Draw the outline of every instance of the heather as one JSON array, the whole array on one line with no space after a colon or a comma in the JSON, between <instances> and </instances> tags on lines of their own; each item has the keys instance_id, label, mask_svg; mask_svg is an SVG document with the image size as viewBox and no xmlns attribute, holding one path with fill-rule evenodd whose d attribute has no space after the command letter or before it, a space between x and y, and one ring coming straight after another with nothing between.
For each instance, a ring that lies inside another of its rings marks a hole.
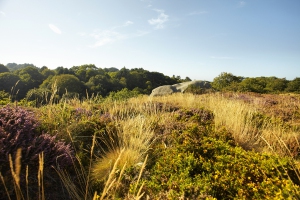
<instances>
[{"instance_id":1,"label":"heather","mask_svg":"<svg viewBox=\"0 0 300 200\"><path fill-rule=\"evenodd\" d=\"M1 174L4 178L6 184L10 184L13 185L11 174L12 167L10 160L15 160L19 159L17 155L18 149L21 152L19 156L21 161L19 165L22 175L20 178L20 190L26 186L24 185L37 185L36 175L37 175L39 159L40 155L43 154L44 173L46 171L45 178L52 188L57 182L50 180L54 177L59 178L53 168L66 168L72 165L73 153L71 146L61 141L56 140L56 136L46 133L38 131L39 122L32 111L24 109L24 108L7 105L0 109L0 158L1 164L0 168ZM6 196L5 192L1 190L1 196ZM27 173L27 183L25 183L25 173ZM30 191L34 188L30 186ZM9 185L7 189L11 189ZM35 191L31 191L32 194Z\"/></svg>"},{"instance_id":2,"label":"heather","mask_svg":"<svg viewBox=\"0 0 300 200\"><path fill-rule=\"evenodd\" d=\"M202 92L179 94L157 97L137 95L124 90L107 97L91 96L83 100L73 96L66 97L57 102L45 104L32 104L26 101L1 107L1 159L6 160L7 165L1 164L2 185L6 185L1 190L1 196L13 199L299 199L300 176L299 171L299 124L300 120L298 112L299 97L296 93L288 95L247 93L208 93ZM24 189L19 191L13 174L19 174L20 182ZM41 155L43 155L43 173L41 174ZM18 149L22 149L22 156L17 156ZM20 174L17 169L18 165L22 166ZM9 160L13 163L11 168Z\"/></svg>"}]
</instances>

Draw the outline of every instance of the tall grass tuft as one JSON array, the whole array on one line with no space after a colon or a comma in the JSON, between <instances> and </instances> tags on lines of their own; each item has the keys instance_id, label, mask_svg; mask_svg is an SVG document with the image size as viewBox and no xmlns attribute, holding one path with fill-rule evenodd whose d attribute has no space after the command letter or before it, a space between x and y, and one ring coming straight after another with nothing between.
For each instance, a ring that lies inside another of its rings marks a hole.
<instances>
[{"instance_id":1,"label":"tall grass tuft","mask_svg":"<svg viewBox=\"0 0 300 200\"><path fill-rule=\"evenodd\" d=\"M125 165L129 166L133 166L137 164L142 163L151 144L154 138L154 134L153 130L148 127L145 117L138 115L138 116L125 120L121 120L117 122L119 126L117 133L104 133L101 138L101 141L106 145L107 149L102 149L103 155L97 159L94 163L92 167L92 171L91 175L93 180L104 180L111 171L118 158L117 169L121 169ZM119 156L122 151L122 155L120 158Z\"/></svg>"},{"instance_id":2,"label":"tall grass tuft","mask_svg":"<svg viewBox=\"0 0 300 200\"><path fill-rule=\"evenodd\" d=\"M38 177L38 191L39 189L38 194L39 200L45 200L44 185L44 179L43 175L44 169L44 153L43 151L40 155L39 153L39 160Z\"/></svg>"},{"instance_id":3,"label":"tall grass tuft","mask_svg":"<svg viewBox=\"0 0 300 200\"><path fill-rule=\"evenodd\" d=\"M16 199L19 200L23 199L24 198L22 194L20 183L20 179L21 165L21 150L20 147L17 151L15 159L15 165L13 165L13 163L12 158L10 153L9 158L10 170L13 178L14 190L16 194Z\"/></svg>"}]
</instances>

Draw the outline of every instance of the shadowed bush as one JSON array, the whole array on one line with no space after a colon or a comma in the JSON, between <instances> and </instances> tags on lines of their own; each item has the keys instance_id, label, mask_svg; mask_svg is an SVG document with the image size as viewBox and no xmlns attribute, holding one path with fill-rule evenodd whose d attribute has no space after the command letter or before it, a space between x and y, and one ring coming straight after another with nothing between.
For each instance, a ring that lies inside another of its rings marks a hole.
<instances>
[{"instance_id":1,"label":"shadowed bush","mask_svg":"<svg viewBox=\"0 0 300 200\"><path fill-rule=\"evenodd\" d=\"M39 154L44 153L44 160L43 158L44 170L46 175L45 180L48 181L46 185L54 188L58 186L57 180L52 179L56 176L56 172L51 167L62 169L72 165L72 160L73 152L69 144L68 146L63 142L56 140L56 136L52 136L46 133L38 133L37 131L38 123L34 116L34 113L19 107L12 107L8 105L0 109L0 160L1 164L0 169L2 175L8 185L12 181L9 160L9 156L11 155L14 161L18 149L21 149L21 162L19 167L21 167L21 188L25 188L25 170L28 165L29 172L29 184L32 191L32 195L36 195L33 190L37 185L37 173L39 166ZM6 196L5 191L1 189L0 196ZM49 189L48 194L53 193Z\"/></svg>"}]
</instances>

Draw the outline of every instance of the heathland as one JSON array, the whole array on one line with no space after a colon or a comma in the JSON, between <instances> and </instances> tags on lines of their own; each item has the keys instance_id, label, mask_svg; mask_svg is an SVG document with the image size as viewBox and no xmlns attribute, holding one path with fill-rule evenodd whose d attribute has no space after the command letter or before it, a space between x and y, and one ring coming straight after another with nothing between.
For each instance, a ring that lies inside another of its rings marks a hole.
<instances>
[{"instance_id":1,"label":"heathland","mask_svg":"<svg viewBox=\"0 0 300 200\"><path fill-rule=\"evenodd\" d=\"M292 81L274 77L246 78L235 76L229 73L223 73L212 81L213 89L190 88L185 92L151 98L148 93L156 79L139 89L122 88L118 91L112 91L106 95L93 94L86 88L85 95L72 93L68 90L60 91L56 81L41 83L52 87L32 89L35 95L26 95L20 100L14 81L9 92L1 91L0 106L0 199L141 199L300 199L300 155L300 113L299 77ZM124 76L140 77L138 72L131 71L124 68L99 79L106 77L109 83L131 83ZM17 75L12 72L2 72L0 77L23 77L18 81L27 80L25 74ZM157 73L158 77L172 81L185 81L177 77L169 78ZM152 74L139 69L148 79ZM104 89L99 82L99 91ZM85 87L90 85L80 81Z\"/></svg>"},{"instance_id":2,"label":"heathland","mask_svg":"<svg viewBox=\"0 0 300 200\"><path fill-rule=\"evenodd\" d=\"M234 199L299 199L299 150L300 96L295 94L283 94L227 93L216 92L198 95L189 93L150 98L146 95L118 100L89 98L84 101L74 98L38 107L13 104L8 104L0 108L1 136L1 196L11 199Z\"/></svg>"}]
</instances>

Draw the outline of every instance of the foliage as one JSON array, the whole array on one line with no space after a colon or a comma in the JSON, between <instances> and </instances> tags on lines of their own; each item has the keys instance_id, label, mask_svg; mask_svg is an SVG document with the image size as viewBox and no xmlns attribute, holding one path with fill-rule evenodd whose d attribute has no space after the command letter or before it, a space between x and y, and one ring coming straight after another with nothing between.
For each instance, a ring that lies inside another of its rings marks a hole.
<instances>
[{"instance_id":1,"label":"foliage","mask_svg":"<svg viewBox=\"0 0 300 200\"><path fill-rule=\"evenodd\" d=\"M0 90L0 105L8 105L6 104L10 103L9 93L6 92L2 90L1 92Z\"/></svg>"},{"instance_id":2,"label":"foliage","mask_svg":"<svg viewBox=\"0 0 300 200\"><path fill-rule=\"evenodd\" d=\"M12 63L8 63L6 66L9 70L9 71L13 72L14 71L19 70L23 68L30 67L28 66L32 67L36 67L35 65L27 63L21 64Z\"/></svg>"},{"instance_id":3,"label":"foliage","mask_svg":"<svg viewBox=\"0 0 300 200\"><path fill-rule=\"evenodd\" d=\"M264 89L266 86L266 82L261 78L247 78L241 82L240 85L241 89L239 90L242 92L249 92L264 93Z\"/></svg>"},{"instance_id":4,"label":"foliage","mask_svg":"<svg viewBox=\"0 0 300 200\"><path fill-rule=\"evenodd\" d=\"M28 91L26 95L26 100L29 101L35 101L35 106L38 107L45 104L49 103L51 95L52 95L52 91L46 88L36 88Z\"/></svg>"},{"instance_id":5,"label":"foliage","mask_svg":"<svg viewBox=\"0 0 300 200\"><path fill-rule=\"evenodd\" d=\"M1 146L1 163L8 159L9 154L15 155L14 154L18 148L22 148L23 153L23 157L24 167L28 164L34 166L36 163L38 154L44 151L45 155L45 162L50 165L54 166L58 165L61 167L67 166L71 164L71 158L72 152L69 145L66 145L62 142L55 142L55 136L51 136L45 133L37 133L38 122L35 118L33 113L22 108L18 107L15 108L8 105L0 109ZM2 169L5 169L4 165L1 165Z\"/></svg>"},{"instance_id":6,"label":"foliage","mask_svg":"<svg viewBox=\"0 0 300 200\"><path fill-rule=\"evenodd\" d=\"M127 100L133 97L135 97L141 94L137 91L131 91L126 88L125 88L120 91L115 92L111 92L107 98L108 101L122 101Z\"/></svg>"},{"instance_id":7,"label":"foliage","mask_svg":"<svg viewBox=\"0 0 300 200\"><path fill-rule=\"evenodd\" d=\"M54 70L56 74L56 75L69 74L74 75L74 72L71 70L67 68L65 68L61 66L59 67L58 67Z\"/></svg>"},{"instance_id":8,"label":"foliage","mask_svg":"<svg viewBox=\"0 0 300 200\"><path fill-rule=\"evenodd\" d=\"M286 89L288 81L284 78L280 79L282 78L273 77L269 77L267 82L266 87L265 89L267 93L278 93L282 92Z\"/></svg>"},{"instance_id":9,"label":"foliage","mask_svg":"<svg viewBox=\"0 0 300 200\"><path fill-rule=\"evenodd\" d=\"M48 69L48 67L44 66L39 70L40 72L44 77L44 79L49 78L47 77L52 76L56 75L55 71L53 70Z\"/></svg>"},{"instance_id":10,"label":"foliage","mask_svg":"<svg viewBox=\"0 0 300 200\"><path fill-rule=\"evenodd\" d=\"M1 84L0 86L0 90L4 90L6 92L10 94L11 100L21 99L24 98L26 93L24 93L24 84L21 80L20 82L20 77L10 72L5 72L0 74L0 80Z\"/></svg>"},{"instance_id":11,"label":"foliage","mask_svg":"<svg viewBox=\"0 0 300 200\"><path fill-rule=\"evenodd\" d=\"M210 89L206 89L199 86L193 85L189 85L187 89L183 92L188 93L197 94L195 95L199 94L203 94L208 93L213 91Z\"/></svg>"},{"instance_id":12,"label":"foliage","mask_svg":"<svg viewBox=\"0 0 300 200\"><path fill-rule=\"evenodd\" d=\"M195 120L195 116L202 116L190 111L189 114L184 113L180 115L175 115L177 120L184 121L185 126L173 130L171 135L167 136L166 141L173 141L168 143L166 147L159 145L154 147L157 158L153 166L149 166L148 173L151 175L144 178L145 183L144 190L151 199L177 199L181 198L194 199L205 199L209 198L224 199L272 199L276 198L283 199L290 198L294 199L299 197L299 193L297 193L299 181L296 177L293 183L289 177L295 177L293 166L289 160L269 155L246 151L235 145L227 130L214 132L204 119L199 125L199 121Z\"/></svg>"},{"instance_id":13,"label":"foliage","mask_svg":"<svg viewBox=\"0 0 300 200\"><path fill-rule=\"evenodd\" d=\"M83 149L87 151L80 151L78 155L83 162L87 162L87 152L91 149L93 136L97 137L96 141L102 150L107 150L106 144L101 141L102 134L106 134L110 131L115 131L115 126L112 120L112 116L108 113L100 113L96 112L92 113L91 111L81 108L77 108L72 111L72 121L73 123L68 126L68 132L70 132L71 139L74 146L77 149ZM69 141L70 138L65 137L65 140Z\"/></svg>"},{"instance_id":14,"label":"foliage","mask_svg":"<svg viewBox=\"0 0 300 200\"><path fill-rule=\"evenodd\" d=\"M21 148L21 157L22 157L20 165L22 174L21 181L22 188L25 188L26 182L25 177L26 165L29 169L30 184L38 186L35 178L37 175L39 158L39 154L44 153L44 169L47 174L46 179L53 178L56 174L51 167L60 168L65 168L71 166L73 162L73 153L71 147L63 142L56 140L56 136L51 136L46 133L41 133L37 132L38 124L33 112L24 109L19 107L12 107L8 105L1 108L0 111L0 160L1 164L0 168L1 174L7 182L11 181L11 172L9 161L10 154L14 160L15 159L17 150ZM1 196L5 196L2 189L0 192Z\"/></svg>"},{"instance_id":15,"label":"foliage","mask_svg":"<svg viewBox=\"0 0 300 200\"><path fill-rule=\"evenodd\" d=\"M221 91L226 90L226 88L230 86L230 85L235 83L239 83L245 78L241 77L238 77L232 74L233 73L222 72L219 76L215 77L212 83L212 87L217 90Z\"/></svg>"},{"instance_id":16,"label":"foliage","mask_svg":"<svg viewBox=\"0 0 300 200\"><path fill-rule=\"evenodd\" d=\"M38 68L30 66L23 68L19 70L17 70L13 73L17 74L25 85L25 88L23 88L27 91L34 88L38 88L41 83L42 85L43 79L44 81L44 76L39 72Z\"/></svg>"},{"instance_id":17,"label":"foliage","mask_svg":"<svg viewBox=\"0 0 300 200\"><path fill-rule=\"evenodd\" d=\"M84 89L84 87L82 83L76 76L69 74L63 74L52 77L51 78L51 79L44 83L43 82L43 87L50 89L54 84L56 86L58 90L57 92L60 97L62 97L63 94L68 93L77 93L83 95Z\"/></svg>"},{"instance_id":18,"label":"foliage","mask_svg":"<svg viewBox=\"0 0 300 200\"><path fill-rule=\"evenodd\" d=\"M3 90L8 93L11 93L13 87L15 87L18 83L20 79L20 77L16 75L12 74L9 72L5 72L0 74L0 81L1 83L0 90Z\"/></svg>"},{"instance_id":19,"label":"foliage","mask_svg":"<svg viewBox=\"0 0 300 200\"><path fill-rule=\"evenodd\" d=\"M102 75L98 74L98 75L91 77L86 84L85 84L88 89L89 87L89 91L90 93L99 94L103 96L106 96L114 87L121 88L121 86L117 85L114 86L114 85L110 76L106 74L107 75Z\"/></svg>"},{"instance_id":20,"label":"foliage","mask_svg":"<svg viewBox=\"0 0 300 200\"><path fill-rule=\"evenodd\" d=\"M255 77L253 78L236 76L230 73L222 72L218 77L214 78L214 80L212 83L213 88L219 91L245 92L267 93L281 93L285 91L294 91L291 83L290 87L292 89L287 89L288 85L293 81L289 81L284 78L270 77Z\"/></svg>"},{"instance_id":21,"label":"foliage","mask_svg":"<svg viewBox=\"0 0 300 200\"><path fill-rule=\"evenodd\" d=\"M9 69L5 66L2 64L0 64L0 73L9 72Z\"/></svg>"},{"instance_id":22,"label":"foliage","mask_svg":"<svg viewBox=\"0 0 300 200\"><path fill-rule=\"evenodd\" d=\"M299 165L293 161L299 153L299 130L286 123L298 121L299 95L268 95L248 93L213 93L200 95L184 94L177 94L166 97L149 98L144 95L132 98L127 95L142 88L131 91L125 89L111 99L106 99L91 96L86 99L69 98L54 104L42 105L32 111L17 107L6 106L2 108L9 119L18 116L15 121L6 122L4 127L14 127L19 137L15 140L10 140L9 144L19 143L23 148L22 153L30 152L22 156L21 180L26 180L25 162L29 163L29 192L33 198L38 189L36 185L37 167L29 158L34 161L42 148L45 153L45 190L49 199L92 199L93 195L97 199L254 199L299 199ZM63 155L67 145L61 141L72 144L76 158L70 167L61 163L67 163L68 156L60 163L60 157L56 157L55 151ZM240 141L249 142L248 138L261 139L255 153L240 145ZM11 195L13 186L12 177L7 162L4 180ZM281 151L291 151L290 159L279 155ZM57 162L62 167L56 168L59 176L48 166L56 166ZM273 150L272 155L267 153L266 147ZM1 198L5 193L3 186L0 191ZM0 132L8 133L1 125ZM28 135L36 139L26 141ZM13 161L18 156L12 153ZM18 149L14 145L8 149ZM10 199L16 199L13 194Z\"/></svg>"},{"instance_id":23,"label":"foliage","mask_svg":"<svg viewBox=\"0 0 300 200\"><path fill-rule=\"evenodd\" d=\"M14 100L20 100L25 97L28 92L32 89L45 88L49 89L54 84L55 79L59 79L58 96L62 97L67 92L66 98L72 98L77 95L81 98L86 96L99 95L106 97L112 92L116 92L126 88L130 91L135 90L142 94L150 94L153 89L163 85L171 85L192 80L188 77L182 80L180 76L174 76L170 77L158 72L152 72L139 68L128 69L124 67L119 70L113 67L109 68L99 68L92 64L86 64L78 66L74 66L69 69L61 66L52 70L45 66L39 68L31 64L24 63L24 64L9 63L2 69L0 76L0 81L5 84L0 86L0 90L5 90L7 93L13 86L19 95L14 95ZM212 83L214 91L252 92L263 93L278 93L289 92L298 93L299 80L297 79L290 81L284 78L270 77L255 77L253 78L237 76L227 72L222 72L219 76L215 77ZM200 94L208 92L196 87L190 87L188 91L195 94ZM72 82L74 89L65 85ZM17 88L14 84L19 80ZM76 82L73 78L77 78Z\"/></svg>"},{"instance_id":24,"label":"foliage","mask_svg":"<svg viewBox=\"0 0 300 200\"><path fill-rule=\"evenodd\" d=\"M70 67L70 71L73 71L76 76L78 77L80 81L86 82L91 78L97 75L104 75L104 73L105 73L103 69L98 69L95 65L91 64L88 65L74 66L71 68Z\"/></svg>"},{"instance_id":25,"label":"foliage","mask_svg":"<svg viewBox=\"0 0 300 200\"><path fill-rule=\"evenodd\" d=\"M287 86L286 90L287 92L291 92L300 93L300 78L298 77L288 83Z\"/></svg>"}]
</instances>

